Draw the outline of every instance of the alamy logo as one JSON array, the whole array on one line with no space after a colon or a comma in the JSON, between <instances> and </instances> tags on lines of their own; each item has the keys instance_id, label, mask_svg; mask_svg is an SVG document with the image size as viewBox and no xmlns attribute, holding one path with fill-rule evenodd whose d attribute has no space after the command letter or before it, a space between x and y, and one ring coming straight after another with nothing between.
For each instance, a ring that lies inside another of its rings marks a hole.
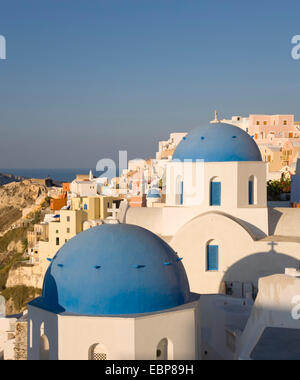
<instances>
[{"instance_id":1,"label":"alamy logo","mask_svg":"<svg viewBox=\"0 0 300 380\"><path fill-rule=\"evenodd\" d=\"M4 36L0 35L0 60L5 60L6 58L6 40Z\"/></svg>"},{"instance_id":2,"label":"alamy logo","mask_svg":"<svg viewBox=\"0 0 300 380\"><path fill-rule=\"evenodd\" d=\"M295 60L299 60L300 58L300 35L295 35L292 39L291 43L294 45L295 45L292 50L291 53L293 59Z\"/></svg>"}]
</instances>

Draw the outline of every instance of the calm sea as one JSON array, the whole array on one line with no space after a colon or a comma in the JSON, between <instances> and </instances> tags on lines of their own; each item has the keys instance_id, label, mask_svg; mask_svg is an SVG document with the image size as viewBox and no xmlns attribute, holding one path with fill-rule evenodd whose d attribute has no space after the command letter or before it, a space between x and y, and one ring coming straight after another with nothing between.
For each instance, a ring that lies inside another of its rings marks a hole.
<instances>
[{"instance_id":1,"label":"calm sea","mask_svg":"<svg viewBox=\"0 0 300 380\"><path fill-rule=\"evenodd\" d=\"M70 182L74 180L77 174L88 174L91 168L63 169L4 169L0 169L0 173L6 173L29 178L39 178L43 179L49 177L54 180L64 182ZM93 174L98 177L102 174L93 170ZM102 175L105 176L105 174Z\"/></svg>"}]
</instances>

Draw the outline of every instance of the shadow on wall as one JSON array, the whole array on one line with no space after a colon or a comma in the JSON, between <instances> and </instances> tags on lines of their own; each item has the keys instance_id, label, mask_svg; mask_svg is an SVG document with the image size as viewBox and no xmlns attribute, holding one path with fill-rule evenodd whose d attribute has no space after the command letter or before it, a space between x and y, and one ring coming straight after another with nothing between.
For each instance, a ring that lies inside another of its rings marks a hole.
<instances>
[{"instance_id":1,"label":"shadow on wall","mask_svg":"<svg viewBox=\"0 0 300 380\"><path fill-rule=\"evenodd\" d=\"M271 208L269 208L268 211L269 229L269 234L270 236L275 235L276 228L280 219L283 214L279 211L275 209Z\"/></svg>"},{"instance_id":2,"label":"shadow on wall","mask_svg":"<svg viewBox=\"0 0 300 380\"><path fill-rule=\"evenodd\" d=\"M270 251L266 252L259 252L248 256L237 262L228 269L223 277L220 287L220 293L223 288L224 281L226 284L234 282L247 283L252 283L257 290L259 278L277 274L284 274L286 268L299 268L299 261L293 257L277 252L275 248L277 244L276 242L270 242Z\"/></svg>"}]
</instances>

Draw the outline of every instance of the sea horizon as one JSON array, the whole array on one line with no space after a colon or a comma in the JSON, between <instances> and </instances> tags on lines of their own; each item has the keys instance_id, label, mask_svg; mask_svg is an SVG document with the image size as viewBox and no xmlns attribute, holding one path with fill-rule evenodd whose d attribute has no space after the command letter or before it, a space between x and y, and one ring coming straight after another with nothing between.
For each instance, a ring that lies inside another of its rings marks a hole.
<instances>
[{"instance_id":1,"label":"sea horizon","mask_svg":"<svg viewBox=\"0 0 300 380\"><path fill-rule=\"evenodd\" d=\"M95 177L96 176L101 176L101 172L97 172L96 169L88 168L0 168L0 174L11 174L17 176L29 178L33 178L42 179L49 177L54 181L65 182L70 182L75 179L77 174L89 174L91 169ZM105 173L103 175L105 178Z\"/></svg>"}]
</instances>

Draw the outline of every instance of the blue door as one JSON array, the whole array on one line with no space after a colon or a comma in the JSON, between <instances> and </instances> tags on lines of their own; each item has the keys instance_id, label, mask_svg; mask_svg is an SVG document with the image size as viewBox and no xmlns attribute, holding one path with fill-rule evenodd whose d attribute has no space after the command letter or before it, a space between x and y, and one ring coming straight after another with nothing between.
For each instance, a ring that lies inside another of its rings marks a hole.
<instances>
[{"instance_id":1,"label":"blue door","mask_svg":"<svg viewBox=\"0 0 300 380\"><path fill-rule=\"evenodd\" d=\"M219 247L215 245L208 245L207 248L207 271L218 271L219 267Z\"/></svg>"},{"instance_id":2,"label":"blue door","mask_svg":"<svg viewBox=\"0 0 300 380\"><path fill-rule=\"evenodd\" d=\"M249 205L253 205L254 204L254 200L253 193L254 185L253 181L249 181Z\"/></svg>"},{"instance_id":3,"label":"blue door","mask_svg":"<svg viewBox=\"0 0 300 380\"><path fill-rule=\"evenodd\" d=\"M221 182L211 182L210 202L210 205L213 206L220 206L221 204Z\"/></svg>"}]
</instances>

